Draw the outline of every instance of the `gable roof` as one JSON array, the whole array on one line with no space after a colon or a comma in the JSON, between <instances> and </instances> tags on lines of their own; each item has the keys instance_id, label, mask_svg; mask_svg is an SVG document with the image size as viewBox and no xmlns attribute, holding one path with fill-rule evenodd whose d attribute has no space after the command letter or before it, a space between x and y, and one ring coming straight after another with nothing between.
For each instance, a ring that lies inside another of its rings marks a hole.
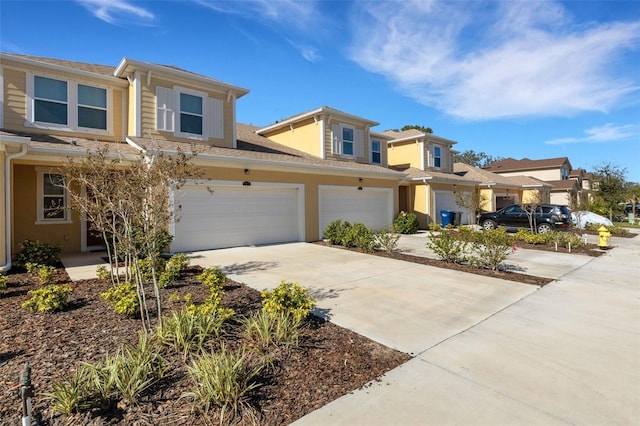
<instances>
[{"instance_id":1,"label":"gable roof","mask_svg":"<svg viewBox=\"0 0 640 426\"><path fill-rule=\"evenodd\" d=\"M451 140L435 135L436 134L422 132L416 129L408 129L408 130L397 132L399 131L390 130L384 131L383 134L385 134L392 138L388 143L391 144L399 142L410 141L418 139L424 139L428 141L444 144L454 145L458 142Z\"/></svg>"},{"instance_id":2,"label":"gable roof","mask_svg":"<svg viewBox=\"0 0 640 426\"><path fill-rule=\"evenodd\" d=\"M518 160L511 158L507 158L493 163L483 168L496 173L502 172L521 171L545 169L549 169L560 168L567 163L571 171L571 165L567 157L556 157L558 158L553 158L537 160L533 160L526 158Z\"/></svg>"},{"instance_id":3,"label":"gable roof","mask_svg":"<svg viewBox=\"0 0 640 426\"><path fill-rule=\"evenodd\" d=\"M445 183L463 185L474 186L480 183L479 181L471 179L465 176L460 176L456 174L441 172L427 170L427 171L414 167L408 167L396 166L393 170L400 170L408 175L409 180L416 181L429 181L429 183Z\"/></svg>"},{"instance_id":4,"label":"gable roof","mask_svg":"<svg viewBox=\"0 0 640 426\"><path fill-rule=\"evenodd\" d=\"M577 180L573 179L566 179L562 180L546 181L553 186L551 191L578 191L579 187Z\"/></svg>"},{"instance_id":5,"label":"gable roof","mask_svg":"<svg viewBox=\"0 0 640 426\"><path fill-rule=\"evenodd\" d=\"M358 121L367 124L371 127L379 125L380 123L373 121L326 106L321 106L321 107L294 115L275 122L272 124L257 130L258 135L266 132L288 126L291 124L319 115L330 115L347 119L353 121Z\"/></svg>"},{"instance_id":6,"label":"gable roof","mask_svg":"<svg viewBox=\"0 0 640 426\"><path fill-rule=\"evenodd\" d=\"M463 163L458 162L453 164L454 173L460 176L480 182L482 185L504 187L546 187L550 188L552 185L535 178L527 176L504 176L476 167Z\"/></svg>"}]
</instances>

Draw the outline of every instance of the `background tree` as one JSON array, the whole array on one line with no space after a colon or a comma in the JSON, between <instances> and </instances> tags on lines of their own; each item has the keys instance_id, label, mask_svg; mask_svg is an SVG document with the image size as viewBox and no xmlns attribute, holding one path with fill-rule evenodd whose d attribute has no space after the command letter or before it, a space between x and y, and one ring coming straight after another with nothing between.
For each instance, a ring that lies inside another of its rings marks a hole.
<instances>
[{"instance_id":1,"label":"background tree","mask_svg":"<svg viewBox=\"0 0 640 426\"><path fill-rule=\"evenodd\" d=\"M424 133L432 134L433 130L429 127L425 127L420 125L406 125L399 129L390 129L387 131L396 131L394 132L404 131L412 129L415 129L420 131Z\"/></svg>"},{"instance_id":2,"label":"background tree","mask_svg":"<svg viewBox=\"0 0 640 426\"><path fill-rule=\"evenodd\" d=\"M596 213L607 215L613 221L613 213L622 211L624 207L619 204L627 201L627 194L625 186L625 181L626 169L622 168L615 164L608 162L595 168L594 173L594 181L596 190L594 194L596 201L593 209L597 209Z\"/></svg>"},{"instance_id":3,"label":"background tree","mask_svg":"<svg viewBox=\"0 0 640 426\"><path fill-rule=\"evenodd\" d=\"M459 162L467 164L472 166L481 168L485 167L494 162L504 159L504 157L495 157L490 155L483 152L476 152L472 150L467 150L457 154L455 154L453 158L454 162Z\"/></svg>"},{"instance_id":4,"label":"background tree","mask_svg":"<svg viewBox=\"0 0 640 426\"><path fill-rule=\"evenodd\" d=\"M191 156L179 151L171 156L160 151L148 151L132 158L125 158L118 153L106 149L90 154L80 162L69 158L62 171L65 176L65 184L73 204L88 220L92 230L101 233L105 241L111 266L113 285L120 282L119 262L124 261L124 280L135 283L144 331L151 331L151 324L145 289L145 285L152 284L155 297L157 320L161 323L161 300L158 282L159 270L156 262L160 253L169 241L168 230L171 219L176 220L179 205L171 205L170 190L180 189L187 180L200 176L200 171L191 164ZM140 262L147 258L151 272L144 274ZM78 191L82 187L86 191Z\"/></svg>"}]
</instances>

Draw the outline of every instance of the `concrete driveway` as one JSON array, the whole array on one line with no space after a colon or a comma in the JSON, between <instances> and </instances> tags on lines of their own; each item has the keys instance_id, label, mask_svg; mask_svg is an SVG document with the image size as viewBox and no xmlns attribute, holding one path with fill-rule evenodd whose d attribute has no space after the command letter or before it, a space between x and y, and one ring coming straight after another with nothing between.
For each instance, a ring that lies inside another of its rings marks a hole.
<instances>
[{"instance_id":1,"label":"concrete driveway","mask_svg":"<svg viewBox=\"0 0 640 426\"><path fill-rule=\"evenodd\" d=\"M544 263L536 266L560 279L541 289L536 287L302 243L260 247L250 247L193 253L194 261L204 266L221 266L230 277L260 290L273 287L283 280L295 280L312 289L317 297L319 309L335 323L415 356L412 360L386 374L381 380L345 396L298 420L295 425L392 425L601 424L640 424L640 239L612 238L615 248L601 258L572 257L570 264L556 265L559 272L550 271Z\"/></svg>"}]
</instances>

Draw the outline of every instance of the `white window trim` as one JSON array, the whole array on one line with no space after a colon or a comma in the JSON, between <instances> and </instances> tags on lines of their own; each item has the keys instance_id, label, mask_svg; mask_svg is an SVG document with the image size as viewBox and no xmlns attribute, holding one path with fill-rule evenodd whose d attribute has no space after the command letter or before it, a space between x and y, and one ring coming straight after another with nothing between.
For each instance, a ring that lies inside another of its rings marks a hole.
<instances>
[{"instance_id":1,"label":"white window trim","mask_svg":"<svg viewBox=\"0 0 640 426\"><path fill-rule=\"evenodd\" d=\"M432 160L431 162L433 167L437 169L442 169L443 159L443 150L442 146L438 145L433 145L431 150L432 154ZM436 148L440 148L440 155L436 157ZM436 158L439 158L440 162L440 166L436 166Z\"/></svg>"},{"instance_id":2,"label":"white window trim","mask_svg":"<svg viewBox=\"0 0 640 426\"><path fill-rule=\"evenodd\" d=\"M69 197L66 189L64 189L64 202L65 206L64 213L65 217L62 219L48 219L44 217L44 174L60 174L47 167L37 167L35 168L37 175L37 208L36 225L64 224L68 224L72 223L69 200Z\"/></svg>"},{"instance_id":3,"label":"white window trim","mask_svg":"<svg viewBox=\"0 0 640 426\"><path fill-rule=\"evenodd\" d=\"M27 72L26 79L26 116L25 127L52 130L60 130L72 132L105 135L113 136L112 117L112 112L113 94L111 88L92 82L67 79L45 73L39 73ZM35 121L35 111L34 78L36 76L53 79L67 82L67 113L68 123L65 125L52 123L40 122ZM107 105L106 109L107 115L107 129L98 129L82 127L78 126L78 106L77 87L79 83L88 86L106 90L107 100Z\"/></svg>"},{"instance_id":4,"label":"white window trim","mask_svg":"<svg viewBox=\"0 0 640 426\"><path fill-rule=\"evenodd\" d=\"M356 128L353 126L341 124L340 127L340 135L339 133L340 140L341 156L343 157L352 159L356 158ZM343 129L351 129L353 134L353 138L350 142L352 145L352 154L346 154L344 151L344 145L345 141L343 137L344 135Z\"/></svg>"},{"instance_id":5,"label":"white window trim","mask_svg":"<svg viewBox=\"0 0 640 426\"><path fill-rule=\"evenodd\" d=\"M175 93L175 100L176 104L174 117L175 121L174 126L174 135L178 137L201 140L205 140L209 139L209 123L211 118L208 116L209 100L208 93L181 87L176 86L174 87ZM202 134L197 134L182 132L180 130L181 118L180 95L182 93L200 97L202 100Z\"/></svg>"},{"instance_id":6,"label":"white window trim","mask_svg":"<svg viewBox=\"0 0 640 426\"><path fill-rule=\"evenodd\" d=\"M376 165L382 165L382 141L372 139L370 145L370 163ZM373 160L373 156L374 152L380 153L379 154L380 158L380 162L374 162ZM374 151L373 148L374 147L374 143L378 143L379 147L379 151Z\"/></svg>"}]
</instances>

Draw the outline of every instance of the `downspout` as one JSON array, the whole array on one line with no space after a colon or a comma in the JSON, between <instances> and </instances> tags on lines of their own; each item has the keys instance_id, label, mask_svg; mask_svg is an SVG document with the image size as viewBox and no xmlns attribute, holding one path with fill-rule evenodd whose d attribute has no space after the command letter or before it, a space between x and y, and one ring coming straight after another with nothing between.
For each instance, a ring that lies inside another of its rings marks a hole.
<instances>
[{"instance_id":1,"label":"downspout","mask_svg":"<svg viewBox=\"0 0 640 426\"><path fill-rule=\"evenodd\" d=\"M5 225L6 247L6 264L0 267L0 273L4 273L10 270L12 266L12 257L11 250L12 246L11 241L12 241L11 234L11 160L26 155L29 146L25 144L22 147L20 152L9 155L8 154L5 160Z\"/></svg>"}]
</instances>

